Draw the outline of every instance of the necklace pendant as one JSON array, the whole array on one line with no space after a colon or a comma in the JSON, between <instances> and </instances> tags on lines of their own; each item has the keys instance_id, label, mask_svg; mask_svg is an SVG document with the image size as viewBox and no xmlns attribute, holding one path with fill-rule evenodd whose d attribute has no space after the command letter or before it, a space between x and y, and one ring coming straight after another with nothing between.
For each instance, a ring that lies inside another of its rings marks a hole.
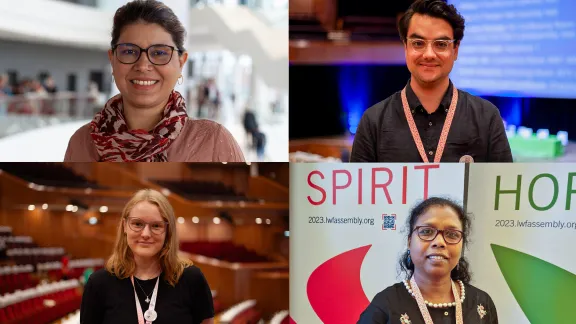
<instances>
[{"instance_id":1,"label":"necklace pendant","mask_svg":"<svg viewBox=\"0 0 576 324\"><path fill-rule=\"evenodd\" d=\"M147 303L151 302L149 301L151 300L147 297L148 298L144 301Z\"/></svg>"}]
</instances>

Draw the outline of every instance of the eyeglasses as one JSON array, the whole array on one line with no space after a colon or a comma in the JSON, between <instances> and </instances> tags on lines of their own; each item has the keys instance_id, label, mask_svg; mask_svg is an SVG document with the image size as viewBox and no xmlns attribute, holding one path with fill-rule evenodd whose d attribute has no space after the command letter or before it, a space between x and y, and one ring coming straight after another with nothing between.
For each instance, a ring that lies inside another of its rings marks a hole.
<instances>
[{"instance_id":1,"label":"eyeglasses","mask_svg":"<svg viewBox=\"0 0 576 324\"><path fill-rule=\"evenodd\" d=\"M127 221L129 228L135 232L139 232L143 231L147 224L148 225L152 233L160 235L165 232L168 224L169 223L165 221L153 222L147 223L140 219L135 217L127 217Z\"/></svg>"},{"instance_id":2,"label":"eyeglasses","mask_svg":"<svg viewBox=\"0 0 576 324\"><path fill-rule=\"evenodd\" d=\"M459 230L451 229L440 230L433 227L427 226L419 226L414 228L413 232L416 231L419 238L424 241L432 241L436 238L439 233L441 233L444 239L447 244L458 244L462 240L463 236L463 232Z\"/></svg>"},{"instance_id":3,"label":"eyeglasses","mask_svg":"<svg viewBox=\"0 0 576 324\"><path fill-rule=\"evenodd\" d=\"M413 49L419 52L424 52L429 44L431 42L433 51L437 53L443 53L447 51L451 47L449 46L457 40L453 40L455 39L449 40L442 39L440 40L426 40L418 38L408 38L407 41Z\"/></svg>"},{"instance_id":4,"label":"eyeglasses","mask_svg":"<svg viewBox=\"0 0 576 324\"><path fill-rule=\"evenodd\" d=\"M121 44L117 44L111 48L119 62L125 64L132 64L138 61L142 53L145 52L150 62L155 65L165 65L170 62L174 51L178 51L179 55L182 51L172 46L160 44L151 45L149 48L142 48L137 45L129 43L123 43Z\"/></svg>"}]
</instances>

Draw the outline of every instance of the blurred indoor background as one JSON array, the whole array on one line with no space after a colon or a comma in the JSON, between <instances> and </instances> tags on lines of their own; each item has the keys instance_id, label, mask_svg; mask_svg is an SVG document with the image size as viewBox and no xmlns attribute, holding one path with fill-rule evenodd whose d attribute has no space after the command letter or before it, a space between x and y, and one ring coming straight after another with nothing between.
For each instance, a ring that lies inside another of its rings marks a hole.
<instances>
[{"instance_id":1,"label":"blurred indoor background","mask_svg":"<svg viewBox=\"0 0 576 324\"><path fill-rule=\"evenodd\" d=\"M82 287L91 273L102 267L112 251L120 215L124 205L138 189L152 188L165 194L175 209L181 254L191 259L204 273L212 290L216 314L215 323L253 324L258 323L284 324L288 322L289 256L288 191L289 163L186 164L182 163L0 163L0 323L51 323L78 324Z\"/></svg>"},{"instance_id":2,"label":"blurred indoor background","mask_svg":"<svg viewBox=\"0 0 576 324\"><path fill-rule=\"evenodd\" d=\"M456 87L487 99L498 107L503 118L515 161L576 161L576 65L576 17L571 14L576 8L576 2L569 0L545 1L449 0L466 19L466 27L458 58L450 76ZM396 27L397 21L413 1L289 0L290 62L290 161L348 161L355 132L365 109L385 99L405 86L411 75L405 65L404 49Z\"/></svg>"},{"instance_id":3,"label":"blurred indoor background","mask_svg":"<svg viewBox=\"0 0 576 324\"><path fill-rule=\"evenodd\" d=\"M123 0L25 0L0 4L0 152L0 161L30 161L53 162L62 161L69 140L74 131L91 120L110 97L118 93L113 82L107 52L110 46L112 19L116 9L129 1ZM186 28L188 35L185 45L190 57L184 68L184 83L175 87L186 97L189 116L197 118L208 118L223 124L240 144L247 161L288 161L288 0L165 0L166 4L174 11ZM246 118L257 123L259 132L264 135L264 154L258 157L254 143L244 127ZM212 100L204 100L204 93L216 93L221 104L215 105Z\"/></svg>"}]
</instances>

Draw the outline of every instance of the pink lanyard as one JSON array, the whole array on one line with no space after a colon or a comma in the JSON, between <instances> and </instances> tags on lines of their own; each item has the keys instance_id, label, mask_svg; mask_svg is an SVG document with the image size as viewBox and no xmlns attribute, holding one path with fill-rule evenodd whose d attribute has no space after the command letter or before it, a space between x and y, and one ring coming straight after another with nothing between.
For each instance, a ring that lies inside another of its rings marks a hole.
<instances>
[{"instance_id":1,"label":"pink lanyard","mask_svg":"<svg viewBox=\"0 0 576 324\"><path fill-rule=\"evenodd\" d=\"M426 305L423 297L413 277L412 277L410 281L410 285L414 293L418 306L426 324L433 324L430 314ZM459 292L453 280L451 283L452 287L453 296L456 303L456 324L463 324L462 307L460 300Z\"/></svg>"},{"instance_id":2,"label":"pink lanyard","mask_svg":"<svg viewBox=\"0 0 576 324\"><path fill-rule=\"evenodd\" d=\"M157 314L154 310L157 296L158 288L159 281L160 277L158 277L152 296L148 310L143 314L141 306L139 302L139 298L138 298L134 284L134 278L135 277L131 276L131 280L134 290L137 311L138 321L139 324L151 324L157 318ZM146 318L146 323L145 321Z\"/></svg>"},{"instance_id":3,"label":"pink lanyard","mask_svg":"<svg viewBox=\"0 0 576 324\"><path fill-rule=\"evenodd\" d=\"M453 88L453 96L445 122L442 131L439 141L434 161L435 163L439 163L441 159L447 139L448 133L452 123L456 108L458 99L458 92L455 86ZM406 88L404 88L401 93L402 103L412 136L422 159L425 163L429 162L417 128L412 115L406 96Z\"/></svg>"}]
</instances>

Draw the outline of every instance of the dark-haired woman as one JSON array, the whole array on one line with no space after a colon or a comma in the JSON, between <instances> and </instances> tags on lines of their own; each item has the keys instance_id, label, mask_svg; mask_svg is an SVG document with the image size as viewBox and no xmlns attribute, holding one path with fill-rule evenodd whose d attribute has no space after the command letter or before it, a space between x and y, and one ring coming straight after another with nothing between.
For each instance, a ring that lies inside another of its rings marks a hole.
<instances>
[{"instance_id":1,"label":"dark-haired woman","mask_svg":"<svg viewBox=\"0 0 576 324\"><path fill-rule=\"evenodd\" d=\"M152 0L145 1L135 0L119 8L114 17L111 46L108 54L113 70L113 76L120 93L108 100L105 106L90 123L77 130L70 140L64 161L79 162L104 161L133 162L243 162L244 158L240 148L228 130L213 121L188 119L184 98L174 88L176 83L182 76L182 69L189 56L183 46L186 35L185 29L171 9L161 2Z\"/></svg>"},{"instance_id":2,"label":"dark-haired woman","mask_svg":"<svg viewBox=\"0 0 576 324\"><path fill-rule=\"evenodd\" d=\"M446 324L494 324L498 323L496 308L489 294L469 284L471 279L467 260L462 256L467 244L470 231L470 219L461 206L447 199L434 197L426 200L416 206L412 211L408 220L407 250L400 259L400 267L406 275L406 280L393 285L378 293L360 316L359 324L377 323L426 324L437 323Z\"/></svg>"}]
</instances>

